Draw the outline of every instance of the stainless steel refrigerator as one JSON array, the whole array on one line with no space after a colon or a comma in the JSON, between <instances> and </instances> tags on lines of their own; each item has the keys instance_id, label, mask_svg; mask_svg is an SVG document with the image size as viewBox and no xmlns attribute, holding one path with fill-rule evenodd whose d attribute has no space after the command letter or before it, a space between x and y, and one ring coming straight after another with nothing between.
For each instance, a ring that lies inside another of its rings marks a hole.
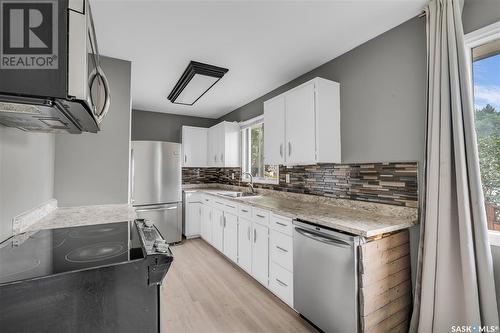
<instances>
[{"instance_id":1,"label":"stainless steel refrigerator","mask_svg":"<svg viewBox=\"0 0 500 333\"><path fill-rule=\"evenodd\" d=\"M131 192L131 201L139 218L151 220L159 230L168 243L174 243L182 241L182 204L181 175L182 171L181 164L181 144L157 141L132 141L131 148L131 171L132 175Z\"/></svg>"}]
</instances>

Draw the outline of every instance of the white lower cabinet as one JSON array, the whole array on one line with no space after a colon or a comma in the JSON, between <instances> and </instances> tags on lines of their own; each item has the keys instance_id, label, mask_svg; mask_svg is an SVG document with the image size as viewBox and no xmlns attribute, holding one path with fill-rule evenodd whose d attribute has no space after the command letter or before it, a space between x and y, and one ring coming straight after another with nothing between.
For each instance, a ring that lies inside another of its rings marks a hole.
<instances>
[{"instance_id":1,"label":"white lower cabinet","mask_svg":"<svg viewBox=\"0 0 500 333\"><path fill-rule=\"evenodd\" d=\"M249 220L240 216L238 223L238 265L247 272L251 274L251 269L252 247L252 240L251 236L252 232L252 222Z\"/></svg>"},{"instance_id":2,"label":"white lower cabinet","mask_svg":"<svg viewBox=\"0 0 500 333\"><path fill-rule=\"evenodd\" d=\"M268 235L269 229L268 227L255 222L253 222L252 227L253 230L252 235L252 256L251 275L257 280L264 285L268 287L269 267L269 240Z\"/></svg>"},{"instance_id":3,"label":"white lower cabinet","mask_svg":"<svg viewBox=\"0 0 500 333\"><path fill-rule=\"evenodd\" d=\"M272 292L286 303L293 308L293 272L289 271L277 264L272 261L270 265L270 270L269 287Z\"/></svg>"},{"instance_id":4,"label":"white lower cabinet","mask_svg":"<svg viewBox=\"0 0 500 333\"><path fill-rule=\"evenodd\" d=\"M293 308L293 239L291 232L293 227L291 219L270 213L265 210L245 205L238 205L231 201L208 195L202 198L201 211L201 237L248 273L286 303Z\"/></svg>"},{"instance_id":5,"label":"white lower cabinet","mask_svg":"<svg viewBox=\"0 0 500 333\"><path fill-rule=\"evenodd\" d=\"M270 270L269 287L271 291L291 307L293 307L293 236L292 238L293 225L291 219L272 214L270 221L271 228L270 235Z\"/></svg>"},{"instance_id":6,"label":"white lower cabinet","mask_svg":"<svg viewBox=\"0 0 500 333\"><path fill-rule=\"evenodd\" d=\"M212 208L207 204L202 204L201 211L202 209L202 214L200 226L201 232L201 238L211 244L212 242Z\"/></svg>"},{"instance_id":7,"label":"white lower cabinet","mask_svg":"<svg viewBox=\"0 0 500 333\"><path fill-rule=\"evenodd\" d=\"M184 231L186 238L192 238L200 236L201 232L202 207L201 202L190 202L186 202L185 213L186 214L185 219L185 231Z\"/></svg>"},{"instance_id":8,"label":"white lower cabinet","mask_svg":"<svg viewBox=\"0 0 500 333\"><path fill-rule=\"evenodd\" d=\"M215 248L221 252L223 251L223 233L224 229L223 224L223 211L219 209L215 208L212 208L212 244Z\"/></svg>"},{"instance_id":9,"label":"white lower cabinet","mask_svg":"<svg viewBox=\"0 0 500 333\"><path fill-rule=\"evenodd\" d=\"M238 218L236 215L224 212L223 235L223 253L231 260L236 263L238 259Z\"/></svg>"}]
</instances>

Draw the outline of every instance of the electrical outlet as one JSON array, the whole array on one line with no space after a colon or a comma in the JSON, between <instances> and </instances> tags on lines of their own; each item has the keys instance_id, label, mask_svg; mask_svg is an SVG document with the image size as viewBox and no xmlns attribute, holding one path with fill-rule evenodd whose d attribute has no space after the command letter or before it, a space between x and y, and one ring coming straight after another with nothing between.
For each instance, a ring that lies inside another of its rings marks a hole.
<instances>
[{"instance_id":1,"label":"electrical outlet","mask_svg":"<svg viewBox=\"0 0 500 333\"><path fill-rule=\"evenodd\" d=\"M290 183L290 174L286 174L285 177L286 183Z\"/></svg>"},{"instance_id":2,"label":"electrical outlet","mask_svg":"<svg viewBox=\"0 0 500 333\"><path fill-rule=\"evenodd\" d=\"M234 180L235 178L235 174L233 173L231 173L231 179Z\"/></svg>"}]
</instances>

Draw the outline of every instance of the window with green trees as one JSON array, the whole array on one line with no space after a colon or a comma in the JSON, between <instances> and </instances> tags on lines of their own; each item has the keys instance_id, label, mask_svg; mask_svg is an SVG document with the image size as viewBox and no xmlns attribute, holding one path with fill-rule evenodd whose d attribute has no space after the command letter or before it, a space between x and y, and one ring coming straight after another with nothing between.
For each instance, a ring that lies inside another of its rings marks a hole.
<instances>
[{"instance_id":1,"label":"window with green trees","mask_svg":"<svg viewBox=\"0 0 500 333\"><path fill-rule=\"evenodd\" d=\"M489 229L492 230L500 231L500 39L473 49L473 69L474 91L475 123L479 156L481 177Z\"/></svg>"},{"instance_id":2,"label":"window with green trees","mask_svg":"<svg viewBox=\"0 0 500 333\"><path fill-rule=\"evenodd\" d=\"M242 129L242 157L243 172L248 172L252 174L255 182L270 183L278 183L279 175L279 167L276 165L266 165L264 162L264 125L263 121L258 121L249 126ZM242 180L249 180L245 176Z\"/></svg>"}]
</instances>

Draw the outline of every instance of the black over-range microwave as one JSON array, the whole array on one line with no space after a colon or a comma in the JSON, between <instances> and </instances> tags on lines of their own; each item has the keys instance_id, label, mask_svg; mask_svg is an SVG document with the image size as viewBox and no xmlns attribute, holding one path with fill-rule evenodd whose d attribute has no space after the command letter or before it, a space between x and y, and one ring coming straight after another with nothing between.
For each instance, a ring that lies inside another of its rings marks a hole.
<instances>
[{"instance_id":1,"label":"black over-range microwave","mask_svg":"<svg viewBox=\"0 0 500 333\"><path fill-rule=\"evenodd\" d=\"M0 0L0 124L27 131L79 133L84 132L98 132L102 121L109 109L110 103L110 92L108 82L100 64L99 53L89 0L46 0L40 1Z\"/></svg>"}]
</instances>

